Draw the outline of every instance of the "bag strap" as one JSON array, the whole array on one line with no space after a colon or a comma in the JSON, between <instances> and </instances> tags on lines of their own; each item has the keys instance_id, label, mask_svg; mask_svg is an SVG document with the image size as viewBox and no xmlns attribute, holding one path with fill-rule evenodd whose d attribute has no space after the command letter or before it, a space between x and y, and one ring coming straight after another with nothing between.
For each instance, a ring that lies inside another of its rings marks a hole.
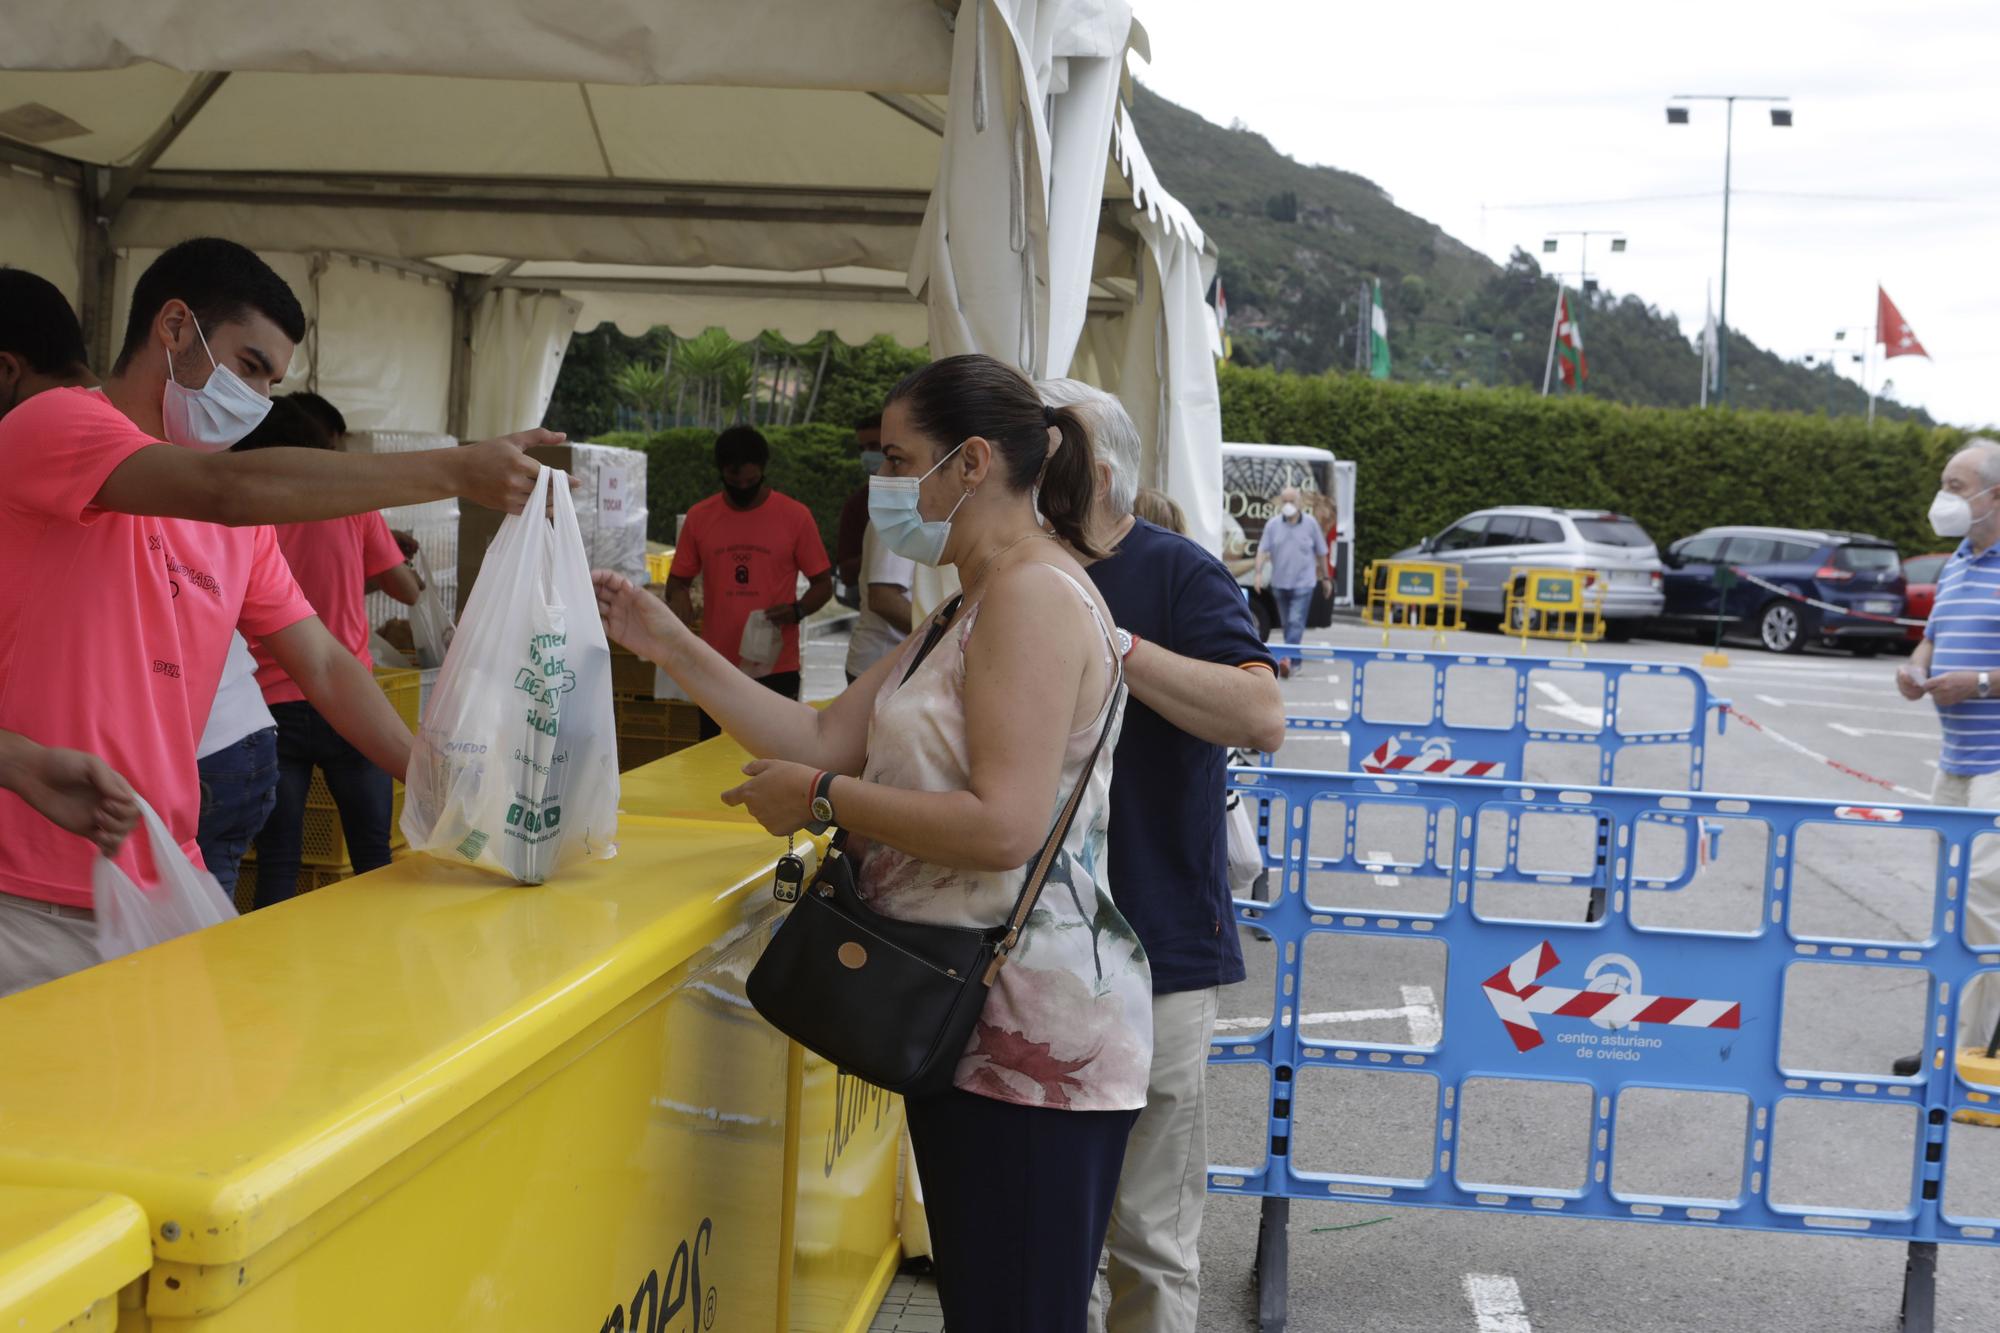
<instances>
[{"instance_id":1,"label":"bag strap","mask_svg":"<svg viewBox=\"0 0 2000 1333\"><path fill-rule=\"evenodd\" d=\"M924 641L899 684L906 684L941 640L948 626L963 602L963 593L953 595L931 618L928 632Z\"/></svg>"},{"instance_id":2,"label":"bag strap","mask_svg":"<svg viewBox=\"0 0 2000 1333\"><path fill-rule=\"evenodd\" d=\"M1079 809L1118 712L1124 690L1123 665L1120 661L1105 708L1105 719L1089 758L1082 769L1047 840L1029 868L1029 872L1007 922L1007 930L984 974L984 984L991 987L1006 962L1036 904Z\"/></svg>"}]
</instances>

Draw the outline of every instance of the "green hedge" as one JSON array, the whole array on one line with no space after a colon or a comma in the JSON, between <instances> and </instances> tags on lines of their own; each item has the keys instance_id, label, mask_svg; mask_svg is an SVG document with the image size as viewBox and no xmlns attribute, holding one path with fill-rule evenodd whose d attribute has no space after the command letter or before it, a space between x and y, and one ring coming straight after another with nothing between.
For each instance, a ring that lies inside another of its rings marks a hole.
<instances>
[{"instance_id":1,"label":"green hedge","mask_svg":"<svg viewBox=\"0 0 2000 1333\"><path fill-rule=\"evenodd\" d=\"M1871 432L1862 419L1785 413L1627 407L1582 397L1550 397L1509 389L1454 390L1336 375L1308 377L1223 366L1220 381L1224 439L1317 446L1357 463L1357 530L1361 558L1373 560L1413 544L1471 510L1502 503L1613 509L1636 518L1660 545L1720 523L1863 530L1894 541L1907 555L1939 548L1925 517L1943 463L1967 435L1958 429L1879 421Z\"/></svg>"},{"instance_id":2,"label":"green hedge","mask_svg":"<svg viewBox=\"0 0 2000 1333\"><path fill-rule=\"evenodd\" d=\"M767 475L774 488L811 508L830 558L834 554L840 510L850 494L865 481L865 473L851 451L853 432L848 424L816 423L808 425L759 427L773 448ZM681 426L650 436L634 432L607 432L594 437L596 443L639 449L648 455L649 538L669 545L674 541L676 516L685 513L694 503L720 491L720 480L713 461L714 430Z\"/></svg>"}]
</instances>

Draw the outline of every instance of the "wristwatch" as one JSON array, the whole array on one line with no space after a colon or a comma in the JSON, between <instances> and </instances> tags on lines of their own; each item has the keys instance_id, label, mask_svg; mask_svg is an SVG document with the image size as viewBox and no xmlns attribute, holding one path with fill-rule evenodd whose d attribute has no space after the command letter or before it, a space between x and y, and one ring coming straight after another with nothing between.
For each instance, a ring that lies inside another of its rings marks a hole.
<instances>
[{"instance_id":1,"label":"wristwatch","mask_svg":"<svg viewBox=\"0 0 2000 1333\"><path fill-rule=\"evenodd\" d=\"M826 772L820 775L814 786L810 807L811 819L808 826L814 834L824 834L836 821L836 815L830 797L831 785L838 774Z\"/></svg>"},{"instance_id":2,"label":"wristwatch","mask_svg":"<svg viewBox=\"0 0 2000 1333\"><path fill-rule=\"evenodd\" d=\"M1981 669L1977 676L1977 696L1982 699L1990 698L1991 693L1991 683L1990 672Z\"/></svg>"},{"instance_id":3,"label":"wristwatch","mask_svg":"<svg viewBox=\"0 0 2000 1333\"><path fill-rule=\"evenodd\" d=\"M1139 642L1139 637L1120 626L1113 630L1121 662L1129 658Z\"/></svg>"}]
</instances>

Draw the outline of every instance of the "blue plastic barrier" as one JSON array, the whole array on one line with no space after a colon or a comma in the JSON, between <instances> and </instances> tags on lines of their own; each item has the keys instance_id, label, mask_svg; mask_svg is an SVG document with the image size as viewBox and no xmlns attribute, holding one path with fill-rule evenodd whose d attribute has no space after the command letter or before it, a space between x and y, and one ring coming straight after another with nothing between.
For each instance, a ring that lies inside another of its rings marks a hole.
<instances>
[{"instance_id":1,"label":"blue plastic barrier","mask_svg":"<svg viewBox=\"0 0 2000 1333\"><path fill-rule=\"evenodd\" d=\"M1270 936L1275 952L1271 1025L1255 1035L1218 1034L1211 1065L1263 1067L1271 1077L1267 1156L1261 1164L1212 1167L1210 1188L1265 1197L1259 1305L1267 1329L1283 1328L1286 1199L1369 1201L1393 1205L1896 1239L1912 1242L1909 1328L1927 1327L1935 1243L2000 1244L2000 1216L1967 1214L1945 1196L1952 1114L1993 1110L2000 1097L1964 1083L1953 1068L1958 998L1974 973L2000 968L2000 944L1970 948L1960 909L1973 838L2000 828L1993 813L1610 788L1527 787L1510 781L1232 769L1232 785L1271 810L1279 829L1272 902L1237 902L1240 923ZM1407 1043L1321 1040L1304 1035L1308 945L1322 938L1442 942L1442 1008L1434 1028ZM1785 1166L1789 1139L1774 1134L1787 1110L1809 1102L1904 1108L1911 1144L1908 1198L1899 1207L1773 1202L1770 1174ZM1301 1170L1293 1159L1294 1122L1325 1070L1429 1078L1431 1131L1423 1170L1338 1173ZM1743 1100L1741 1167L1717 1198L1641 1194L1617 1187L1619 1109L1632 1090L1737 1095ZM1781 1063L1788 991L1868 981L1858 1005L1896 980L1882 969L1923 975L1924 1075ZM1575 1086L1580 1115L1568 1127L1580 1159L1577 1178L1555 1184L1470 1177L1456 1164L1474 1111L1468 1093L1487 1080ZM1846 907L1821 882L1867 886L1858 849L1911 880L1900 899L1912 939L1840 937L1821 933ZM1711 823L1730 827L1732 894L1697 899L1707 872L1638 872L1661 832ZM1424 850L1384 859L1359 830L1393 824ZM1670 910L1702 903L1728 917L1728 930L1688 929ZM1581 864L1551 858L1547 843L1581 847ZM1800 965L1873 970L1807 976Z\"/></svg>"},{"instance_id":2,"label":"blue plastic barrier","mask_svg":"<svg viewBox=\"0 0 2000 1333\"><path fill-rule=\"evenodd\" d=\"M1270 645L1274 656L1297 663L1328 662L1347 667L1350 694L1335 716L1288 716L1287 728L1294 733L1338 733L1348 740L1348 768L1357 771L1515 780L1552 780L1529 771L1530 746L1595 748L1597 755L1595 786L1621 785L1617 773L1620 756L1637 747L1684 746L1687 751L1684 781L1646 784L1698 790L1702 787L1706 731L1712 715L1718 735L1726 728L1726 700L1712 698L1701 672L1681 664L1305 645ZM1370 675L1428 676L1428 708L1396 715L1371 695ZM1620 697L1660 688L1679 693L1685 687L1686 703L1670 725L1629 723Z\"/></svg>"}]
</instances>

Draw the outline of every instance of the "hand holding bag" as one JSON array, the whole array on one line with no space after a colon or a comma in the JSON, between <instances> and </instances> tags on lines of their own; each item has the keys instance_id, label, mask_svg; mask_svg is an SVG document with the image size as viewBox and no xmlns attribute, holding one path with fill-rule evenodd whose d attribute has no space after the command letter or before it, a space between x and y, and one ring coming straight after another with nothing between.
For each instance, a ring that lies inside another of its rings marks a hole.
<instances>
[{"instance_id":1,"label":"hand holding bag","mask_svg":"<svg viewBox=\"0 0 2000 1333\"><path fill-rule=\"evenodd\" d=\"M1097 741L1045 844L1032 862L1007 921L981 930L899 920L870 911L858 894L845 830L837 832L810 885L780 927L748 978L745 992L759 1013L776 1028L833 1064L893 1093L919 1095L947 1090L995 981L1015 946L1068 834L1118 711L1115 693L1123 688L1122 668ZM938 612L905 682L937 644L962 600L956 596Z\"/></svg>"}]
</instances>

